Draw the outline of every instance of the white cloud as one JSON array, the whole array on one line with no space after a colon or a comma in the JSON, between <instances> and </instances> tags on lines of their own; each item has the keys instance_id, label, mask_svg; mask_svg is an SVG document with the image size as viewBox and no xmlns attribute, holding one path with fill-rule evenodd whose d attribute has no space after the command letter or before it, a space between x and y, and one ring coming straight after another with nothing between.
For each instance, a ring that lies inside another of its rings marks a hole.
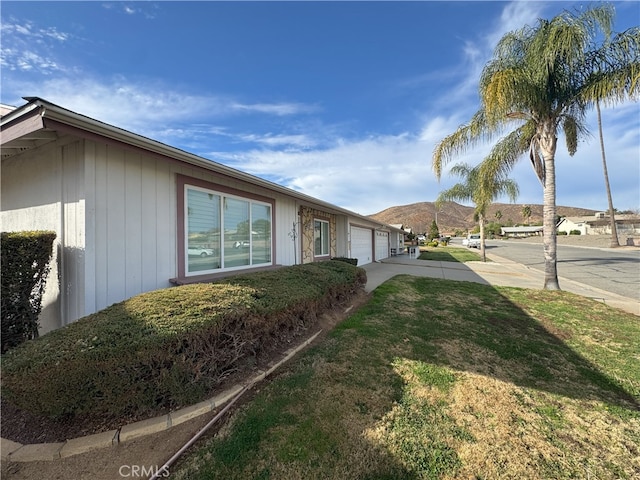
<instances>
[{"instance_id":1,"label":"white cloud","mask_svg":"<svg viewBox=\"0 0 640 480\"><path fill-rule=\"evenodd\" d=\"M283 103L260 103L252 104L234 103L231 105L233 109L242 112L271 114L279 116L284 116L315 112L319 110L319 108L311 105L307 105L299 103L291 103L285 102Z\"/></svg>"}]
</instances>

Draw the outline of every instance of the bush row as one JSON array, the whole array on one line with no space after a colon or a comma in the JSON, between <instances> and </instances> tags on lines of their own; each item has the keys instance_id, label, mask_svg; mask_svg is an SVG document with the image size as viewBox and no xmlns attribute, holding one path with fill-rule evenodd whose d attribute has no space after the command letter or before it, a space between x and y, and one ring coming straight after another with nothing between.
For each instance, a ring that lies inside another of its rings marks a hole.
<instances>
[{"instance_id":1,"label":"bush row","mask_svg":"<svg viewBox=\"0 0 640 480\"><path fill-rule=\"evenodd\" d=\"M0 251L1 265L0 269L1 285L0 289L1 329L1 352L4 353L9 349L38 336L38 319L42 306L42 300L46 279L50 269L50 260L52 255L53 243L56 237L55 232L45 231L29 231L25 232L2 232L0 239Z\"/></svg>"},{"instance_id":2,"label":"bush row","mask_svg":"<svg viewBox=\"0 0 640 480\"><path fill-rule=\"evenodd\" d=\"M119 303L9 351L2 360L3 396L21 408L53 418L79 417L90 414L116 418L124 416L143 417L156 412L176 408L202 400L242 362L256 356L282 338L312 327L320 314L336 303L349 298L362 289L367 272L346 262L326 261L231 277L216 283L188 285L148 292Z\"/></svg>"}]
</instances>

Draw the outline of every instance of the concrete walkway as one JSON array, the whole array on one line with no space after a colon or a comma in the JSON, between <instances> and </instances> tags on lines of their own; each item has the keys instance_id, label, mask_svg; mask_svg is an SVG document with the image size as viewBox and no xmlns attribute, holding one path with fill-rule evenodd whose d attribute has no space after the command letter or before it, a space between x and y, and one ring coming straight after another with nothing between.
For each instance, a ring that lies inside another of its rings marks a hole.
<instances>
[{"instance_id":1,"label":"concrete walkway","mask_svg":"<svg viewBox=\"0 0 640 480\"><path fill-rule=\"evenodd\" d=\"M362 266L367 272L368 281L365 288L369 293L382 283L396 275L403 274L461 281L470 281L489 285L541 289L544 284L544 276L543 272L529 268L521 264L487 253L488 262L475 261L466 263L419 260L415 256L406 254L391 257L380 262L373 263ZM640 301L619 295L564 278L558 277L563 290L587 297L640 316Z\"/></svg>"}]
</instances>

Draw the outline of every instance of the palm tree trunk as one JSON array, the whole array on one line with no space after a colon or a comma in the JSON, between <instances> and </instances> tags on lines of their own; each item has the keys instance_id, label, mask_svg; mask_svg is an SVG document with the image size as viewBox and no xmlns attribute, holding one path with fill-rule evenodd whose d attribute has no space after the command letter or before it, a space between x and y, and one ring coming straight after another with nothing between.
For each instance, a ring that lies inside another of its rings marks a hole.
<instances>
[{"instance_id":1,"label":"palm tree trunk","mask_svg":"<svg viewBox=\"0 0 640 480\"><path fill-rule=\"evenodd\" d=\"M485 223L484 216L483 214L479 214L480 239L480 245L481 261L486 262L485 242L484 223Z\"/></svg>"},{"instance_id":2,"label":"palm tree trunk","mask_svg":"<svg viewBox=\"0 0 640 480\"><path fill-rule=\"evenodd\" d=\"M614 248L620 246L617 231L616 223L614 215L614 210L608 174L605 151L602 128L601 113L598 100L596 103L596 107L598 122L600 141L603 166L605 183L608 201L611 230L611 236L610 247Z\"/></svg>"},{"instance_id":3,"label":"palm tree trunk","mask_svg":"<svg viewBox=\"0 0 640 480\"><path fill-rule=\"evenodd\" d=\"M555 167L555 156L557 140L555 133L555 128L552 122L546 122L543 128L540 144L544 161L543 206L543 225L544 265L544 282L543 289L548 290L560 290L557 273L557 247L556 218L556 190Z\"/></svg>"}]
</instances>

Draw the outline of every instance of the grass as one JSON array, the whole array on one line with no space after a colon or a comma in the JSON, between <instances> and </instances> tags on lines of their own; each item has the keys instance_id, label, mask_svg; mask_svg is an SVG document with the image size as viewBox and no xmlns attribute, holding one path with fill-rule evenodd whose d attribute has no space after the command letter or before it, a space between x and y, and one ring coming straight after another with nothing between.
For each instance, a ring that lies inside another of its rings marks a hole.
<instances>
[{"instance_id":1,"label":"grass","mask_svg":"<svg viewBox=\"0 0 640 480\"><path fill-rule=\"evenodd\" d=\"M468 248L463 248L452 246L448 246L444 247L420 247L420 254L418 258L421 260L442 261L449 262L458 262L463 263L471 261L480 261L481 257L480 254Z\"/></svg>"},{"instance_id":2,"label":"grass","mask_svg":"<svg viewBox=\"0 0 640 480\"><path fill-rule=\"evenodd\" d=\"M172 478L185 479L566 479L578 478L631 479L640 477L640 324L635 316L566 292L548 292L398 275L375 290L371 300L332 331L327 339L291 362L245 406L233 415L225 426L172 468Z\"/></svg>"}]
</instances>

